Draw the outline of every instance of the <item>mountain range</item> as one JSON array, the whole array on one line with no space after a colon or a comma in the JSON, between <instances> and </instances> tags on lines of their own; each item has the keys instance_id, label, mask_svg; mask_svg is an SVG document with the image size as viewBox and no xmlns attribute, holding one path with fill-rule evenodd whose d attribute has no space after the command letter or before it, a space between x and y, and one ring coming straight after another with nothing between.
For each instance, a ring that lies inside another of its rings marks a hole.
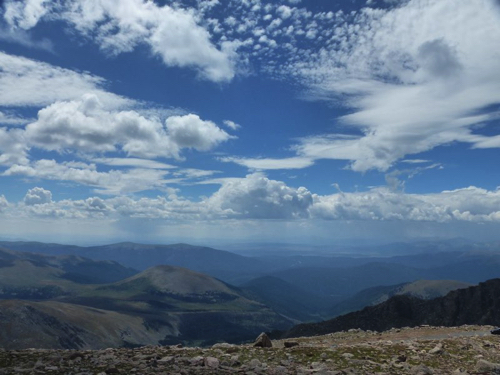
<instances>
[{"instance_id":1,"label":"mountain range","mask_svg":"<svg viewBox=\"0 0 500 375\"><path fill-rule=\"evenodd\" d=\"M490 250L446 251L387 257L293 255L248 257L210 248L183 244L165 245L147 245L127 243L88 247L30 242L2 242L0 250L0 315L3 319L0 328L12 333L0 335L0 347L25 347L39 341L41 345L57 348L80 348L183 343L189 345L208 345L219 341L238 342L249 340L262 331L278 330L292 332L300 327L320 327L299 324L310 323L349 327L350 320L334 323L329 318L346 319L364 308L382 308L388 304L399 306L396 301L432 301L456 290L499 276L500 255ZM388 316L396 317L397 313L389 309Z\"/></svg>"}]
</instances>

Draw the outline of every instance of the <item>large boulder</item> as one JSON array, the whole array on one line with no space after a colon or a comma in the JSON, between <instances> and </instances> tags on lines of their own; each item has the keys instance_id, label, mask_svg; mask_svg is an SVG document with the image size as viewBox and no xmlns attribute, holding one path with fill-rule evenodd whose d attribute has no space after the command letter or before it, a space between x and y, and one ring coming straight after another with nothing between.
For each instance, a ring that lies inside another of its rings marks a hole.
<instances>
[{"instance_id":1,"label":"large boulder","mask_svg":"<svg viewBox=\"0 0 500 375\"><path fill-rule=\"evenodd\" d=\"M263 333L260 334L255 341L253 346L256 347L272 347L272 343L270 339L267 335L267 334L263 332Z\"/></svg>"}]
</instances>

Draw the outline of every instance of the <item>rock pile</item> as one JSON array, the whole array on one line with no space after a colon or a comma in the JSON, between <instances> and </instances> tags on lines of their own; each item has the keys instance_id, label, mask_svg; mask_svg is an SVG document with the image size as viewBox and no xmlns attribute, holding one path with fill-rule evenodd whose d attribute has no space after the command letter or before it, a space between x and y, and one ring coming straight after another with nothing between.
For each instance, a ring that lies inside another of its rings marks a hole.
<instances>
[{"instance_id":1,"label":"rock pile","mask_svg":"<svg viewBox=\"0 0 500 375\"><path fill-rule=\"evenodd\" d=\"M427 327L395 329L381 333L368 331L354 330L321 336L296 338L292 341L274 341L262 346L246 345L217 344L209 348L196 348L172 346L148 346L137 348L124 348L100 350L54 350L32 349L12 351L0 350L0 374L70 374L74 375L143 374L306 374L338 375L359 374L394 374L427 375L452 374L456 375L477 374L500 374L500 337L489 334L491 327L471 326L453 328ZM259 337L259 342L266 342L266 338Z\"/></svg>"}]
</instances>

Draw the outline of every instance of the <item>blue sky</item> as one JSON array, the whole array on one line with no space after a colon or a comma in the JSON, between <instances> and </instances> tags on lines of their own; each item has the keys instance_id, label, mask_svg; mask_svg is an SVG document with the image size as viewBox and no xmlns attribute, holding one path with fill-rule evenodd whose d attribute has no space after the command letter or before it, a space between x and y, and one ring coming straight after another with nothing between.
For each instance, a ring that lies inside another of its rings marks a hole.
<instances>
[{"instance_id":1,"label":"blue sky","mask_svg":"<svg viewBox=\"0 0 500 375\"><path fill-rule=\"evenodd\" d=\"M497 240L500 205L499 177L500 51L500 6L496 0L477 0L458 4L451 0L299 1L228 0L150 1L80 0L62 1L5 1L0 11L0 227L1 237L79 242L107 242L117 240L152 242L255 241L325 243L352 238L387 240L464 236L477 240Z\"/></svg>"}]
</instances>

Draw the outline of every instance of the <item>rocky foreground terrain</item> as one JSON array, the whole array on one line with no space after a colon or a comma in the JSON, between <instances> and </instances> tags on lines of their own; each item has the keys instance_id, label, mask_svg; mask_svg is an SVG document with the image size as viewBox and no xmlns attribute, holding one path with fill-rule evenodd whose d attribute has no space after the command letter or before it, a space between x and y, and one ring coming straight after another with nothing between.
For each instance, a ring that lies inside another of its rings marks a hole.
<instances>
[{"instance_id":1,"label":"rocky foreground terrain","mask_svg":"<svg viewBox=\"0 0 500 375\"><path fill-rule=\"evenodd\" d=\"M410 374L415 375L438 374L500 374L500 337L489 334L492 326L422 327L395 329L380 333L370 331L352 330L321 336L272 341L272 347L256 347L252 344L244 345L217 344L209 348L166 346L152 346L98 350L51 350L33 349L6 351L0 349L0 374L100 374L272 374Z\"/></svg>"}]
</instances>

